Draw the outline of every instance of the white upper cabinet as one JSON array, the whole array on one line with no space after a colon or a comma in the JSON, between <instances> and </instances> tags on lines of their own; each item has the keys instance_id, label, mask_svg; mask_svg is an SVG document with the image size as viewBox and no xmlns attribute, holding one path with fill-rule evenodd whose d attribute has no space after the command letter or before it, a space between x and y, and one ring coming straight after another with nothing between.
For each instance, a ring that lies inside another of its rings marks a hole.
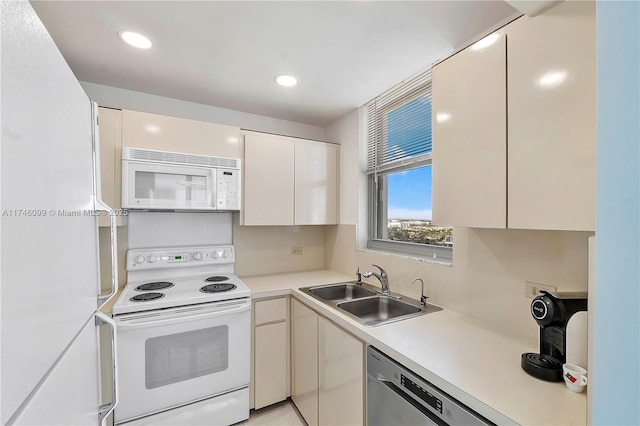
<instances>
[{"instance_id":1,"label":"white upper cabinet","mask_svg":"<svg viewBox=\"0 0 640 426\"><path fill-rule=\"evenodd\" d=\"M339 145L255 132L244 132L244 182L243 225L316 225L337 223L337 197Z\"/></svg>"},{"instance_id":2,"label":"white upper cabinet","mask_svg":"<svg viewBox=\"0 0 640 426\"><path fill-rule=\"evenodd\" d=\"M338 146L333 144L302 140L295 140L295 225L337 224L337 218L338 152Z\"/></svg>"},{"instance_id":3,"label":"white upper cabinet","mask_svg":"<svg viewBox=\"0 0 640 426\"><path fill-rule=\"evenodd\" d=\"M591 231L595 230L596 55L595 20L595 2L568 1L535 18L522 18L508 27L508 131L509 139L508 172L509 228L534 229L553 229Z\"/></svg>"},{"instance_id":4,"label":"white upper cabinet","mask_svg":"<svg viewBox=\"0 0 640 426\"><path fill-rule=\"evenodd\" d=\"M593 2L567 1L534 18L522 17L496 32L494 43L483 48L479 42L435 66L433 72L433 215L435 224L470 227L594 231L595 212L595 6Z\"/></svg>"},{"instance_id":5,"label":"white upper cabinet","mask_svg":"<svg viewBox=\"0 0 640 426\"><path fill-rule=\"evenodd\" d=\"M433 131L433 224L472 227L506 228L506 157L507 153L506 124L506 37L501 33L498 39L488 46L478 48L484 41L464 50L434 67L432 71Z\"/></svg>"},{"instance_id":6,"label":"white upper cabinet","mask_svg":"<svg viewBox=\"0 0 640 426\"><path fill-rule=\"evenodd\" d=\"M241 158L240 128L211 123L133 111L123 110L122 115L122 146L129 147L202 155L235 158Z\"/></svg>"},{"instance_id":7,"label":"white upper cabinet","mask_svg":"<svg viewBox=\"0 0 640 426\"><path fill-rule=\"evenodd\" d=\"M272 135L248 132L244 136L244 193L243 211L244 225L292 225L294 218L294 141L290 139Z\"/></svg>"}]
</instances>

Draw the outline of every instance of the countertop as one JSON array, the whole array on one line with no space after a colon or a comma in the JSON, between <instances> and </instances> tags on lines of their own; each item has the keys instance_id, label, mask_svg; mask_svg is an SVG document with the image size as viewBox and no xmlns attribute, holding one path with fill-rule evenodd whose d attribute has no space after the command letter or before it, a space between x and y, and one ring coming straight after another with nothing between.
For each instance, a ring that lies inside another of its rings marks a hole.
<instances>
[{"instance_id":1,"label":"countertop","mask_svg":"<svg viewBox=\"0 0 640 426\"><path fill-rule=\"evenodd\" d=\"M444 391L497 424L550 425L586 425L586 392L580 394L572 392L562 383L549 383L534 378L525 373L520 366L521 354L525 352L537 352L537 341L528 336L497 329L480 320L445 309L441 311L376 327L367 327L298 290L300 287L348 281L354 278L331 271L322 270L306 272L239 277L252 291L254 300L278 296L291 295L366 343L374 346Z\"/></svg>"}]
</instances>

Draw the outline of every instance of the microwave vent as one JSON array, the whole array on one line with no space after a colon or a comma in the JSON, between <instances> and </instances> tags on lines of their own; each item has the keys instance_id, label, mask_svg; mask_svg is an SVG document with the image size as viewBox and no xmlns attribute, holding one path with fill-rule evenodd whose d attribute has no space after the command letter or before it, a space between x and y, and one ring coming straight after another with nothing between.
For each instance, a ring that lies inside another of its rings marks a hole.
<instances>
[{"instance_id":1,"label":"microwave vent","mask_svg":"<svg viewBox=\"0 0 640 426\"><path fill-rule=\"evenodd\" d=\"M210 167L220 167L240 169L240 159L220 157L214 157L191 154L139 149L133 148L123 148L122 158L128 160L137 160L176 164L192 165Z\"/></svg>"}]
</instances>

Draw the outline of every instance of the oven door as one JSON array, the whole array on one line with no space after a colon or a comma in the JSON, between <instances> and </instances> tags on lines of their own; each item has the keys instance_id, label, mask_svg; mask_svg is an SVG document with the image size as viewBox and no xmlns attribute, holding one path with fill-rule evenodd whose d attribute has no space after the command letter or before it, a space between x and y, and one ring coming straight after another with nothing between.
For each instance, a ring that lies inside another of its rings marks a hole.
<instances>
[{"instance_id":1,"label":"oven door","mask_svg":"<svg viewBox=\"0 0 640 426\"><path fill-rule=\"evenodd\" d=\"M117 353L119 402L115 411L115 422L122 422L207 398L236 389L248 386L250 378L250 298L117 316L115 320L117 325Z\"/></svg>"},{"instance_id":2,"label":"oven door","mask_svg":"<svg viewBox=\"0 0 640 426\"><path fill-rule=\"evenodd\" d=\"M180 209L213 210L216 205L216 169L210 168L147 163L124 160L122 173L123 177L122 200L124 208L139 209Z\"/></svg>"}]
</instances>

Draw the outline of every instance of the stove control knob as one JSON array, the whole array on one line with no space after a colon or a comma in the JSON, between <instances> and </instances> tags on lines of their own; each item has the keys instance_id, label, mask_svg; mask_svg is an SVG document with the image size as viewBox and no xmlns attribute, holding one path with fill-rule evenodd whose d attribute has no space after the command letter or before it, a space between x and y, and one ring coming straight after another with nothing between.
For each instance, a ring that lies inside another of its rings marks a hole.
<instances>
[{"instance_id":1,"label":"stove control knob","mask_svg":"<svg viewBox=\"0 0 640 426\"><path fill-rule=\"evenodd\" d=\"M141 255L139 255L135 257L134 262L137 264L141 264L145 262L145 257Z\"/></svg>"},{"instance_id":2,"label":"stove control knob","mask_svg":"<svg viewBox=\"0 0 640 426\"><path fill-rule=\"evenodd\" d=\"M196 260L201 260L202 258L202 253L198 252L197 252L193 254L193 259Z\"/></svg>"},{"instance_id":3,"label":"stove control knob","mask_svg":"<svg viewBox=\"0 0 640 426\"><path fill-rule=\"evenodd\" d=\"M150 255L148 259L149 264L150 263L154 263L157 259L158 258L154 255Z\"/></svg>"},{"instance_id":4,"label":"stove control knob","mask_svg":"<svg viewBox=\"0 0 640 426\"><path fill-rule=\"evenodd\" d=\"M214 259L216 259L220 257L221 257L222 253L221 251L214 251L213 254Z\"/></svg>"},{"instance_id":5,"label":"stove control knob","mask_svg":"<svg viewBox=\"0 0 640 426\"><path fill-rule=\"evenodd\" d=\"M230 257L230 252L229 252L225 250L223 253L223 257L226 258Z\"/></svg>"}]
</instances>

